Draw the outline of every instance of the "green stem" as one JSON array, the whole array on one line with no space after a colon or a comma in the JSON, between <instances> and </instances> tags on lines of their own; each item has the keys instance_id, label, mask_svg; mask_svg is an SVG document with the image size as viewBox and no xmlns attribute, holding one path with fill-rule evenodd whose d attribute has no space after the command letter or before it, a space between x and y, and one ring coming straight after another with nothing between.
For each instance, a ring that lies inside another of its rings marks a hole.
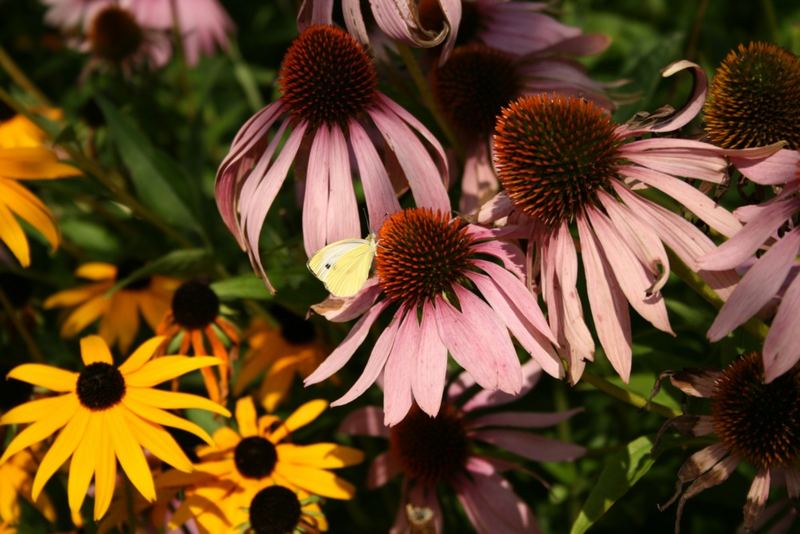
<instances>
[{"instance_id":1,"label":"green stem","mask_svg":"<svg viewBox=\"0 0 800 534\"><path fill-rule=\"evenodd\" d=\"M671 272L683 281L701 297L718 309L725 303L714 290L700 278L698 274L693 271L676 255L672 251L668 251ZM768 334L769 328L765 323L755 316L742 325L742 328L751 335L763 342Z\"/></svg>"},{"instance_id":2,"label":"green stem","mask_svg":"<svg viewBox=\"0 0 800 534\"><path fill-rule=\"evenodd\" d=\"M669 407L655 402L649 401L644 397L616 385L601 377L588 372L584 372L581 378L581 382L588 383L596 389L605 393L632 406L654 413L667 418L673 418L682 414L680 412Z\"/></svg>"},{"instance_id":3,"label":"green stem","mask_svg":"<svg viewBox=\"0 0 800 534\"><path fill-rule=\"evenodd\" d=\"M430 112L438 126L462 162L464 159L464 152L460 143L436 104L435 100L425 77L412 51L407 45L401 44L397 44L397 49L419 93L423 103Z\"/></svg>"},{"instance_id":4,"label":"green stem","mask_svg":"<svg viewBox=\"0 0 800 534\"><path fill-rule=\"evenodd\" d=\"M0 45L0 67L7 72L14 82L20 87L36 99L40 105L49 106L53 105L46 96L24 73L7 53L4 48Z\"/></svg>"},{"instance_id":5,"label":"green stem","mask_svg":"<svg viewBox=\"0 0 800 534\"><path fill-rule=\"evenodd\" d=\"M0 288L0 303L20 336L25 344L32 359L37 362L43 362L44 358L42 353L38 346L14 307L4 291Z\"/></svg>"}]
</instances>

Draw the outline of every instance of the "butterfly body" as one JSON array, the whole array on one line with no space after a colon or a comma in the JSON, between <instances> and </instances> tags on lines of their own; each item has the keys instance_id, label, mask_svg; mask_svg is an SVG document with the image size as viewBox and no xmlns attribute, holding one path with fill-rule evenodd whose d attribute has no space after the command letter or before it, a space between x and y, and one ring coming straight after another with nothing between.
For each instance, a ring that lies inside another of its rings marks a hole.
<instances>
[{"instance_id":1,"label":"butterfly body","mask_svg":"<svg viewBox=\"0 0 800 534\"><path fill-rule=\"evenodd\" d=\"M324 285L331 294L338 297L350 297L355 295L363 286L369 277L373 260L377 250L377 242L374 235L371 234L364 239L345 239L327 245L314 254L307 263L309 269Z\"/></svg>"}]
</instances>

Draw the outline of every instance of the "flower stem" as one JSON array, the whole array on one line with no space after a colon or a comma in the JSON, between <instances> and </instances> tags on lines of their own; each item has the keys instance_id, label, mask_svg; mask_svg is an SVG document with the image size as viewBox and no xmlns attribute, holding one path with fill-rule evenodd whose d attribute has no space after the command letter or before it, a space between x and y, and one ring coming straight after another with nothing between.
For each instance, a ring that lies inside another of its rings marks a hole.
<instances>
[{"instance_id":1,"label":"flower stem","mask_svg":"<svg viewBox=\"0 0 800 534\"><path fill-rule=\"evenodd\" d=\"M616 385L610 382L606 379L588 372L584 372L581 378L581 382L588 383L596 389L635 407L660 415L667 418L673 418L682 414L678 411L659 403L649 401L644 397Z\"/></svg>"},{"instance_id":2,"label":"flower stem","mask_svg":"<svg viewBox=\"0 0 800 534\"><path fill-rule=\"evenodd\" d=\"M436 103L432 93L423 73L411 49L406 45L397 43L397 49L419 93L423 103L430 112L438 126L458 156L460 160L464 160L464 154L463 149L454 133L445 119Z\"/></svg>"},{"instance_id":3,"label":"flower stem","mask_svg":"<svg viewBox=\"0 0 800 534\"><path fill-rule=\"evenodd\" d=\"M24 73L7 53L4 48L0 45L0 67L8 73L12 80L24 90L36 99L40 105L51 106L52 104L46 96Z\"/></svg>"},{"instance_id":4,"label":"flower stem","mask_svg":"<svg viewBox=\"0 0 800 534\"><path fill-rule=\"evenodd\" d=\"M6 294L1 288L0 290L0 304L10 319L15 328L25 344L32 359L37 362L44 362L43 354L22 320Z\"/></svg>"},{"instance_id":5,"label":"flower stem","mask_svg":"<svg viewBox=\"0 0 800 534\"><path fill-rule=\"evenodd\" d=\"M668 251L671 270L675 275L683 281L701 297L718 309L725 303L714 290L700 278L698 274L693 271L676 255L672 251ZM768 334L769 328L765 323L756 317L753 317L742 325L742 328L757 339L763 342Z\"/></svg>"}]
</instances>

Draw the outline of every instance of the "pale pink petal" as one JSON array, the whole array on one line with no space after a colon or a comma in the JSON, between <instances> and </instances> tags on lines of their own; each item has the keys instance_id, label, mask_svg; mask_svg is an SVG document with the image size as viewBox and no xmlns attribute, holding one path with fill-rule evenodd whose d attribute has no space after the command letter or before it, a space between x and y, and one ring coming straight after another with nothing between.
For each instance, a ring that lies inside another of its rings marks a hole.
<instances>
[{"instance_id":1,"label":"pale pink petal","mask_svg":"<svg viewBox=\"0 0 800 534\"><path fill-rule=\"evenodd\" d=\"M800 330L800 284L800 277L796 277L783 296L777 312L773 320L763 348L763 357L765 381L770 382L790 369L800 360L800 344L797 339L797 334Z\"/></svg>"},{"instance_id":2,"label":"pale pink petal","mask_svg":"<svg viewBox=\"0 0 800 534\"><path fill-rule=\"evenodd\" d=\"M366 365L362 373L350 389L345 394L335 401L331 403L332 407L344 405L354 400L364 393L375 382L385 365L394 344L399 329L401 318L401 314L398 309L390 323L378 338L373 347ZM308 383L310 377L305 380Z\"/></svg>"},{"instance_id":3,"label":"pale pink petal","mask_svg":"<svg viewBox=\"0 0 800 534\"><path fill-rule=\"evenodd\" d=\"M419 345L416 357L416 370L412 377L412 389L415 400L423 411L433 417L438 414L442 400L446 380L447 362L447 351L438 334L434 308L430 301L426 301L423 306L419 337Z\"/></svg>"},{"instance_id":4,"label":"pale pink petal","mask_svg":"<svg viewBox=\"0 0 800 534\"><path fill-rule=\"evenodd\" d=\"M732 214L695 188L681 180L654 170L628 166L619 169L620 174L636 179L667 194L684 206L717 231L728 237L735 235L743 227Z\"/></svg>"},{"instance_id":5,"label":"pale pink petal","mask_svg":"<svg viewBox=\"0 0 800 534\"><path fill-rule=\"evenodd\" d=\"M386 169L371 140L361 125L355 120L350 120L349 125L350 140L357 163L366 201L370 228L371 232L377 232L387 217L401 209Z\"/></svg>"},{"instance_id":6,"label":"pale pink petal","mask_svg":"<svg viewBox=\"0 0 800 534\"><path fill-rule=\"evenodd\" d=\"M764 185L776 185L786 183L795 177L800 163L800 151L786 149L782 149L765 158L754 159L731 156L730 160L743 175L752 181Z\"/></svg>"},{"instance_id":7,"label":"pale pink petal","mask_svg":"<svg viewBox=\"0 0 800 534\"><path fill-rule=\"evenodd\" d=\"M472 472L470 477L463 475L456 480L456 491L463 508L476 530L480 534L495 534L499 532L506 534L531 534L539 532L532 513L526 504L516 495L508 482L498 474L488 476Z\"/></svg>"},{"instance_id":8,"label":"pale pink petal","mask_svg":"<svg viewBox=\"0 0 800 534\"><path fill-rule=\"evenodd\" d=\"M327 125L323 124L313 133L313 141L310 151L306 176L302 218L303 238L306 254L310 257L326 245L330 181L330 174L333 156L332 137L331 131Z\"/></svg>"},{"instance_id":9,"label":"pale pink petal","mask_svg":"<svg viewBox=\"0 0 800 534\"><path fill-rule=\"evenodd\" d=\"M650 289L653 285L654 280L644 268L630 248L604 214L593 207L588 207L586 212L597 236L597 243L604 257L610 266L616 280L629 303L643 317L660 330L673 334L670 326L665 303L663 297L659 294L649 294Z\"/></svg>"},{"instance_id":10,"label":"pale pink petal","mask_svg":"<svg viewBox=\"0 0 800 534\"><path fill-rule=\"evenodd\" d=\"M489 197L498 190L498 182L491 163L488 157L488 148L486 142L477 142L468 152L465 158L461 187L461 198L459 204L459 210L465 214L470 214L478 210Z\"/></svg>"},{"instance_id":11,"label":"pale pink petal","mask_svg":"<svg viewBox=\"0 0 800 534\"><path fill-rule=\"evenodd\" d=\"M584 455L587 450L580 446L544 437L524 431L495 429L481 429L472 433L475 439L494 445L528 459L541 462L574 460Z\"/></svg>"},{"instance_id":12,"label":"pale pink petal","mask_svg":"<svg viewBox=\"0 0 800 534\"><path fill-rule=\"evenodd\" d=\"M346 322L354 319L358 317L368 310L375 302L382 292L376 276L369 279L358 293L352 297L342 297L330 296L320 303L311 306L311 309L316 313L323 316L330 321L335 322Z\"/></svg>"},{"instance_id":13,"label":"pale pink petal","mask_svg":"<svg viewBox=\"0 0 800 534\"><path fill-rule=\"evenodd\" d=\"M338 431L350 435L354 435L389 438L389 428L384 425L383 420L383 411L378 406L367 406L365 407L356 409L347 415L340 425Z\"/></svg>"},{"instance_id":14,"label":"pale pink petal","mask_svg":"<svg viewBox=\"0 0 800 534\"><path fill-rule=\"evenodd\" d=\"M561 412L546 412L542 413L530 412L500 412L484 415L471 420L469 424L470 428L491 427L532 428L543 428L550 427L567 420L576 414L582 412L584 408L575 408Z\"/></svg>"},{"instance_id":15,"label":"pale pink petal","mask_svg":"<svg viewBox=\"0 0 800 534\"><path fill-rule=\"evenodd\" d=\"M758 471L754 478L748 493L744 507L743 516L743 525L745 529L750 530L764 510L770 491L770 472L767 468Z\"/></svg>"},{"instance_id":16,"label":"pale pink petal","mask_svg":"<svg viewBox=\"0 0 800 534\"><path fill-rule=\"evenodd\" d=\"M317 383L329 377L341 369L350 359L358 348L366 338L371 327L383 311L388 306L388 302L384 301L375 305L361 317L351 329L347 336L331 354L304 380L304 384L307 386Z\"/></svg>"},{"instance_id":17,"label":"pale pink petal","mask_svg":"<svg viewBox=\"0 0 800 534\"><path fill-rule=\"evenodd\" d=\"M702 268L712 270L732 269L741 265L749 258L771 237L776 237L777 230L791 217L797 209L797 203L792 197L785 200L774 203L757 218L745 225L742 230L715 250L700 259L699 264Z\"/></svg>"},{"instance_id":18,"label":"pale pink petal","mask_svg":"<svg viewBox=\"0 0 800 534\"><path fill-rule=\"evenodd\" d=\"M711 341L717 341L757 313L778 292L790 270L800 247L800 230L794 230L786 235L770 248L745 275L730 297L720 310L707 335Z\"/></svg>"},{"instance_id":19,"label":"pale pink petal","mask_svg":"<svg viewBox=\"0 0 800 534\"><path fill-rule=\"evenodd\" d=\"M334 0L302 0L297 17L298 30L301 32L311 25L320 24L333 24L333 8Z\"/></svg>"},{"instance_id":20,"label":"pale pink petal","mask_svg":"<svg viewBox=\"0 0 800 534\"><path fill-rule=\"evenodd\" d=\"M402 421L412 406L412 381L416 372L416 362L421 334L415 308L404 315L399 325L397 335L386 362L383 376L384 404L384 421L387 426L392 426Z\"/></svg>"},{"instance_id":21,"label":"pale pink petal","mask_svg":"<svg viewBox=\"0 0 800 534\"><path fill-rule=\"evenodd\" d=\"M691 178L696 178L719 184L724 183L727 177L727 162L723 156L722 151L715 146L701 141L664 138L648 138L627 143L620 147L620 153L626 159L648 168L672 175Z\"/></svg>"},{"instance_id":22,"label":"pale pink petal","mask_svg":"<svg viewBox=\"0 0 800 534\"><path fill-rule=\"evenodd\" d=\"M477 243L471 246L474 252L486 254L493 256L501 260L504 267L515 275L519 280L525 280L525 256L517 246L509 242L493 238L490 240ZM470 225L470 229L476 228L474 225Z\"/></svg>"},{"instance_id":23,"label":"pale pink petal","mask_svg":"<svg viewBox=\"0 0 800 534\"><path fill-rule=\"evenodd\" d=\"M367 489L375 489L383 486L391 480L401 473L401 469L394 456L388 451L382 453L375 457L369 468L367 478Z\"/></svg>"},{"instance_id":24,"label":"pale pink petal","mask_svg":"<svg viewBox=\"0 0 800 534\"><path fill-rule=\"evenodd\" d=\"M242 221L240 226L245 226L250 206L254 200L255 194L259 187L264 187L264 178L273 157L279 146L284 140L284 135L290 124L289 120L282 121L277 131L275 132L266 148L257 159L255 167L250 171L248 177L241 186L240 192L238 194L239 204L238 208L239 212L242 216Z\"/></svg>"},{"instance_id":25,"label":"pale pink petal","mask_svg":"<svg viewBox=\"0 0 800 534\"><path fill-rule=\"evenodd\" d=\"M436 300L435 307L437 326L440 338L456 361L471 374L479 385L490 390L499 389L515 395L521 389L522 375L518 360L506 328L492 310L482 301L457 284L454 289L461 305L462 313L455 309L451 304L440 298Z\"/></svg>"},{"instance_id":26,"label":"pale pink petal","mask_svg":"<svg viewBox=\"0 0 800 534\"><path fill-rule=\"evenodd\" d=\"M500 391L480 390L465 402L462 407L463 412L469 412L477 409L500 406L508 404L517 400L528 393L536 386L542 375L542 367L534 360L530 360L522 366L523 382L522 388L518 394L513 395ZM470 380L468 373L462 373L458 380L454 381L449 390L449 398L454 399L475 383Z\"/></svg>"},{"instance_id":27,"label":"pale pink petal","mask_svg":"<svg viewBox=\"0 0 800 534\"><path fill-rule=\"evenodd\" d=\"M369 38L364 19L361 10L361 0L342 0L342 10L345 24L349 33L362 43L367 45Z\"/></svg>"},{"instance_id":28,"label":"pale pink petal","mask_svg":"<svg viewBox=\"0 0 800 534\"><path fill-rule=\"evenodd\" d=\"M608 35L600 34L582 34L573 37L564 39L538 52L541 53L549 53L570 56L585 56L598 54L606 50L611 43L611 39Z\"/></svg>"},{"instance_id":29,"label":"pale pink petal","mask_svg":"<svg viewBox=\"0 0 800 534\"><path fill-rule=\"evenodd\" d=\"M501 191L481 206L477 216L477 221L482 224L487 224L508 216L514 208L513 204L505 191Z\"/></svg>"},{"instance_id":30,"label":"pale pink petal","mask_svg":"<svg viewBox=\"0 0 800 534\"><path fill-rule=\"evenodd\" d=\"M361 238L362 234L359 216L359 209L357 205L350 166L348 146L342 130L336 125L331 127L330 148L330 163L329 194L327 210L327 223L326 244L349 238Z\"/></svg>"},{"instance_id":31,"label":"pale pink petal","mask_svg":"<svg viewBox=\"0 0 800 534\"><path fill-rule=\"evenodd\" d=\"M625 298L599 250L594 236L583 214L576 217L582 252L582 257L590 306L598 337L609 361L625 383L629 380L632 356L631 344L630 321Z\"/></svg>"}]
</instances>

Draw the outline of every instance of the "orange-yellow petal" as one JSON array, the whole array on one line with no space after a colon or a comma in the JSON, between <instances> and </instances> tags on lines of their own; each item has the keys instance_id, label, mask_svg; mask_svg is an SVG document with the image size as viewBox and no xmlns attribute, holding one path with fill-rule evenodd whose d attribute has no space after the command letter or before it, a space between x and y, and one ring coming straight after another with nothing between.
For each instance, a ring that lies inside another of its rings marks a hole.
<instances>
[{"instance_id":1,"label":"orange-yellow petal","mask_svg":"<svg viewBox=\"0 0 800 534\"><path fill-rule=\"evenodd\" d=\"M110 286L110 284L100 283L57 292L46 299L43 304L44 309L51 309L61 307L69 307L76 306L93 298L104 293Z\"/></svg>"},{"instance_id":2,"label":"orange-yellow petal","mask_svg":"<svg viewBox=\"0 0 800 534\"><path fill-rule=\"evenodd\" d=\"M95 281L114 280L116 277L117 271L117 267L112 264L101 262L89 262L80 265L75 271L75 275L82 278Z\"/></svg>"},{"instance_id":3,"label":"orange-yellow petal","mask_svg":"<svg viewBox=\"0 0 800 534\"><path fill-rule=\"evenodd\" d=\"M125 421L141 444L155 456L177 469L186 472L192 471L192 463L172 436L161 427L137 416L127 408L120 410L124 413Z\"/></svg>"},{"instance_id":4,"label":"orange-yellow petal","mask_svg":"<svg viewBox=\"0 0 800 534\"><path fill-rule=\"evenodd\" d=\"M53 249L58 247L60 240L60 235L53 216L47 206L32 193L19 183L12 180L0 179L0 195L7 207L19 217L26 221L41 234L49 243Z\"/></svg>"},{"instance_id":5,"label":"orange-yellow petal","mask_svg":"<svg viewBox=\"0 0 800 534\"><path fill-rule=\"evenodd\" d=\"M318 443L310 445L280 444L277 448L279 461L296 465L314 467L322 469L332 469L345 467L361 463L365 456L360 450L332 443Z\"/></svg>"},{"instance_id":6,"label":"orange-yellow petal","mask_svg":"<svg viewBox=\"0 0 800 534\"><path fill-rule=\"evenodd\" d=\"M281 441L285 437L292 432L314 421L328 406L328 402L317 398L302 405L283 422L270 436L270 440L274 443Z\"/></svg>"},{"instance_id":7,"label":"orange-yellow petal","mask_svg":"<svg viewBox=\"0 0 800 534\"><path fill-rule=\"evenodd\" d=\"M230 413L226 408L203 397L197 395L185 393L146 388L129 387L125 397L140 403L164 409L182 409L193 408L205 410L222 415L226 417L230 417Z\"/></svg>"},{"instance_id":8,"label":"orange-yellow petal","mask_svg":"<svg viewBox=\"0 0 800 534\"><path fill-rule=\"evenodd\" d=\"M117 406L104 411L105 423L109 429L115 454L123 470L128 478L146 500L153 502L156 498L156 494L153 479L143 451L137 438L132 432L123 415L124 406Z\"/></svg>"},{"instance_id":9,"label":"orange-yellow petal","mask_svg":"<svg viewBox=\"0 0 800 534\"><path fill-rule=\"evenodd\" d=\"M148 362L139 369L126 377L126 383L131 386L138 387L151 387L195 370L221 364L222 362L219 358L204 356L195 356L191 357L183 356L164 356Z\"/></svg>"},{"instance_id":10,"label":"orange-yellow petal","mask_svg":"<svg viewBox=\"0 0 800 534\"><path fill-rule=\"evenodd\" d=\"M11 370L8 374L8 378L12 378L36 385L41 386L53 391L62 392L71 392L75 391L78 375L78 373L68 371L55 367L47 365L30 363L20 365Z\"/></svg>"},{"instance_id":11,"label":"orange-yellow petal","mask_svg":"<svg viewBox=\"0 0 800 534\"><path fill-rule=\"evenodd\" d=\"M102 337L94 335L84 337L80 340L81 354L84 364L88 366L94 363L105 363L113 366L113 359L108 345Z\"/></svg>"},{"instance_id":12,"label":"orange-yellow petal","mask_svg":"<svg viewBox=\"0 0 800 534\"><path fill-rule=\"evenodd\" d=\"M111 344L117 343L120 349L124 353L128 351L139 330L140 321L135 299L131 296L129 291L119 290L111 295L108 310L100 320L99 334Z\"/></svg>"},{"instance_id":13,"label":"orange-yellow petal","mask_svg":"<svg viewBox=\"0 0 800 534\"><path fill-rule=\"evenodd\" d=\"M76 335L104 314L107 311L110 300L104 295L99 295L86 302L70 313L61 328L61 335L65 337L71 337Z\"/></svg>"},{"instance_id":14,"label":"orange-yellow petal","mask_svg":"<svg viewBox=\"0 0 800 534\"><path fill-rule=\"evenodd\" d=\"M142 343L118 369L123 375L127 375L139 369L148 361L152 358L156 351L166 340L166 336L155 336Z\"/></svg>"},{"instance_id":15,"label":"orange-yellow petal","mask_svg":"<svg viewBox=\"0 0 800 534\"><path fill-rule=\"evenodd\" d=\"M94 516L95 521L98 521L106 512L111 502L114 491L116 479L116 459L114 455L113 446L111 441L110 430L106 424L101 423L101 437L99 441L95 465L95 489Z\"/></svg>"},{"instance_id":16,"label":"orange-yellow petal","mask_svg":"<svg viewBox=\"0 0 800 534\"><path fill-rule=\"evenodd\" d=\"M0 425L27 423L42 419L61 407L64 401L67 396L74 396L74 393L59 396L42 398L27 402L11 409L0 417Z\"/></svg>"},{"instance_id":17,"label":"orange-yellow petal","mask_svg":"<svg viewBox=\"0 0 800 534\"><path fill-rule=\"evenodd\" d=\"M263 380L259 391L259 395L262 404L267 411L272 413L280 402L287 394L297 371L297 364L301 361L301 357L295 356L280 359L274 363Z\"/></svg>"},{"instance_id":18,"label":"orange-yellow petal","mask_svg":"<svg viewBox=\"0 0 800 534\"><path fill-rule=\"evenodd\" d=\"M157 424L164 425L184 430L195 435L210 445L213 445L213 441L206 431L194 423L161 409L134 401L130 397L130 395L126 395L122 402L126 407L139 416L147 420Z\"/></svg>"},{"instance_id":19,"label":"orange-yellow petal","mask_svg":"<svg viewBox=\"0 0 800 534\"><path fill-rule=\"evenodd\" d=\"M347 500L352 498L355 494L355 487L351 484L329 471L308 467L278 462L275 468L275 476L285 479L289 484L297 486L311 493L324 497Z\"/></svg>"},{"instance_id":20,"label":"orange-yellow petal","mask_svg":"<svg viewBox=\"0 0 800 534\"><path fill-rule=\"evenodd\" d=\"M16 435L0 458L1 465L7 458L28 447L43 440L61 428L73 417L79 406L77 397L70 395L65 398L64 402L59 410L55 410L46 417L35 422Z\"/></svg>"},{"instance_id":21,"label":"orange-yellow petal","mask_svg":"<svg viewBox=\"0 0 800 534\"><path fill-rule=\"evenodd\" d=\"M81 171L73 166L60 162L53 151L43 147L13 147L11 148L0 148L0 176L19 179L54 179L80 175Z\"/></svg>"},{"instance_id":22,"label":"orange-yellow petal","mask_svg":"<svg viewBox=\"0 0 800 534\"><path fill-rule=\"evenodd\" d=\"M100 451L103 436L101 429L103 417L96 413L90 413L83 439L78 444L70 462L68 484L68 501L72 513L80 515L80 509L84 500L93 474L95 470L96 459Z\"/></svg>"},{"instance_id":23,"label":"orange-yellow petal","mask_svg":"<svg viewBox=\"0 0 800 534\"><path fill-rule=\"evenodd\" d=\"M42 459L33 482L31 494L33 501L37 500L41 491L46 483L61 466L75 451L81 441L84 437L90 416L90 411L86 409L78 409L74 417L67 423Z\"/></svg>"},{"instance_id":24,"label":"orange-yellow petal","mask_svg":"<svg viewBox=\"0 0 800 534\"><path fill-rule=\"evenodd\" d=\"M239 433L242 437L254 436L258 435L257 422L257 416L254 404L250 396L241 398L237 401L235 409L236 420L238 425Z\"/></svg>"},{"instance_id":25,"label":"orange-yellow petal","mask_svg":"<svg viewBox=\"0 0 800 534\"><path fill-rule=\"evenodd\" d=\"M30 252L27 239L20 225L12 213L4 204L0 203L0 239L17 259L23 268L30 266Z\"/></svg>"}]
</instances>

